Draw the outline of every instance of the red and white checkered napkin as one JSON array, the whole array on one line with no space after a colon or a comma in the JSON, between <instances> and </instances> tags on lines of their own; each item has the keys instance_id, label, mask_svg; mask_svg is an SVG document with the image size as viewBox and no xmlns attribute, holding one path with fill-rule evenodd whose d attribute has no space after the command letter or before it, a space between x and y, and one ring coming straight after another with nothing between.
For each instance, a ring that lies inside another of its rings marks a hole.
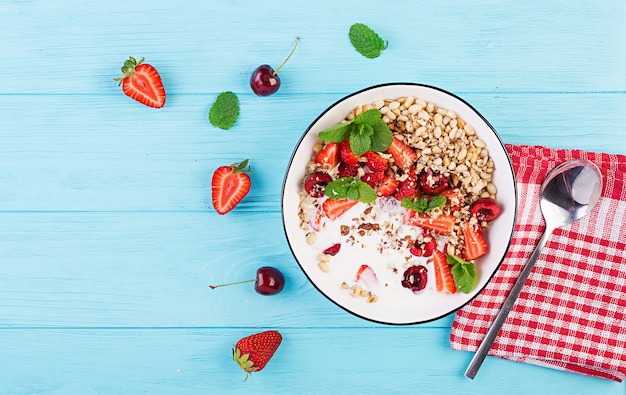
<instances>
[{"instance_id":1,"label":"red and white checkered napkin","mask_svg":"<svg viewBox=\"0 0 626 395\"><path fill-rule=\"evenodd\" d=\"M600 202L588 216L571 225L555 230L543 250L489 353L501 358L620 381L626 377L626 156L587 152L579 150L558 150L535 146L506 145L515 171L519 198L518 217L511 246L500 268L482 292L469 304L458 311L452 325L450 340L453 349L475 351L543 233L545 226L539 206L540 186L547 172L566 160L577 158L588 159L599 167L603 175L604 188Z\"/></svg>"}]
</instances>

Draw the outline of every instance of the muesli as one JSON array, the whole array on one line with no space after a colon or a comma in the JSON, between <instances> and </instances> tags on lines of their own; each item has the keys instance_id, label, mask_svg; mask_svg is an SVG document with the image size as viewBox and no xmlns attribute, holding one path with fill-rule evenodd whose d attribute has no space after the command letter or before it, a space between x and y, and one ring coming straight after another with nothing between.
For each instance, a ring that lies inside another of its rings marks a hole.
<instances>
[{"instance_id":1,"label":"muesli","mask_svg":"<svg viewBox=\"0 0 626 395\"><path fill-rule=\"evenodd\" d=\"M475 130L454 112L415 97L401 97L358 106L341 123L321 132L306 169L299 207L300 228L305 232L307 243L319 248L318 264L321 271L331 272L334 258L343 248L376 244L376 251L380 254L393 250L403 255L403 262L390 262L383 267L373 267L366 263L360 265L353 278L346 279L338 285L369 302L376 302L380 297L374 292L382 287L403 287L419 296L434 280L436 293L472 292L477 276L475 261L489 252L485 234L491 221L498 217L500 209L497 203L497 189L492 180L494 165L484 141L477 136ZM382 271L390 271L397 280L380 284L378 278Z\"/></svg>"}]
</instances>

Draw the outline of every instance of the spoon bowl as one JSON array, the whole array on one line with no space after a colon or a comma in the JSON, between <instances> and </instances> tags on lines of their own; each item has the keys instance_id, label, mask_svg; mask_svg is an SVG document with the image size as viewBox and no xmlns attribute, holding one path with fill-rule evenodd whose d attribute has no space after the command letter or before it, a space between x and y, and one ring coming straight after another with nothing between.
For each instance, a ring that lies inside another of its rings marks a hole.
<instances>
[{"instance_id":1,"label":"spoon bowl","mask_svg":"<svg viewBox=\"0 0 626 395\"><path fill-rule=\"evenodd\" d=\"M538 244L519 276L471 361L465 373L466 377L473 379L481 366L502 325L507 317L533 267L549 237L556 228L568 225L580 219L588 214L599 200L602 190L602 176L596 165L589 161L576 159L568 161L556 167L548 173L541 186L540 207L546 226L545 231Z\"/></svg>"}]
</instances>

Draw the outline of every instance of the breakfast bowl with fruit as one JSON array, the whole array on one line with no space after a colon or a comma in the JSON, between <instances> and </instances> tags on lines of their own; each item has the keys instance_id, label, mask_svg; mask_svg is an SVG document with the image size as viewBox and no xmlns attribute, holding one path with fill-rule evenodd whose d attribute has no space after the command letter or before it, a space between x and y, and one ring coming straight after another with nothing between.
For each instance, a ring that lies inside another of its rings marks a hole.
<instances>
[{"instance_id":1,"label":"breakfast bowl with fruit","mask_svg":"<svg viewBox=\"0 0 626 395\"><path fill-rule=\"evenodd\" d=\"M472 300L489 281L503 260L512 238L517 208L516 186L512 166L505 148L492 126L470 105L461 98L436 87L409 83L390 83L367 88L347 96L328 107L306 130L294 150L284 180L282 195L282 216L287 241L297 262L312 284L331 301L352 314L371 321L388 324L416 324L431 321L452 313Z\"/></svg>"}]
</instances>

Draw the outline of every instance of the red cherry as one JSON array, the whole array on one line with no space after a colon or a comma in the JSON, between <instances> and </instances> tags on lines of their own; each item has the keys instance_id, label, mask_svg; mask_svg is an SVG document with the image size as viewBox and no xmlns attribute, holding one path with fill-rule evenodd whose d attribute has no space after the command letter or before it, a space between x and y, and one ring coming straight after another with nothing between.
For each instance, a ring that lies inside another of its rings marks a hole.
<instances>
[{"instance_id":1,"label":"red cherry","mask_svg":"<svg viewBox=\"0 0 626 395\"><path fill-rule=\"evenodd\" d=\"M501 210L497 203L494 199L490 198L480 198L470 206L470 214L477 217L476 218L480 221L490 222L497 218L500 214Z\"/></svg>"},{"instance_id":2,"label":"red cherry","mask_svg":"<svg viewBox=\"0 0 626 395\"><path fill-rule=\"evenodd\" d=\"M442 192L448 188L448 180L446 176L437 172L433 171L432 169L428 168L421 173L419 178L420 182L420 186L423 193L427 194L432 196L437 195Z\"/></svg>"},{"instance_id":3,"label":"red cherry","mask_svg":"<svg viewBox=\"0 0 626 395\"><path fill-rule=\"evenodd\" d=\"M403 280L401 281L401 285L406 288L410 289L413 293L418 294L426 287L427 281L427 269L424 265L410 266L403 274Z\"/></svg>"},{"instance_id":4,"label":"red cherry","mask_svg":"<svg viewBox=\"0 0 626 395\"><path fill-rule=\"evenodd\" d=\"M214 285L208 286L212 289L220 287L233 285L251 282L255 282L255 291L262 295L275 295L283 290L285 283L285 279L282 273L277 269L269 266L265 266L257 269L256 275L256 279L242 281L224 284Z\"/></svg>"},{"instance_id":5,"label":"red cherry","mask_svg":"<svg viewBox=\"0 0 626 395\"><path fill-rule=\"evenodd\" d=\"M275 70L270 66L266 64L261 65L256 68L252 74L250 80L250 86L254 93L259 96L268 96L274 94L280 88L281 82L277 73L286 63L295 51L299 41L299 37L297 37L296 42L292 50L288 56L279 67Z\"/></svg>"},{"instance_id":6,"label":"red cherry","mask_svg":"<svg viewBox=\"0 0 626 395\"><path fill-rule=\"evenodd\" d=\"M316 171L307 176L304 183L304 187L306 192L311 196L317 198L324 196L325 186L333 180L330 175L324 172Z\"/></svg>"}]
</instances>

